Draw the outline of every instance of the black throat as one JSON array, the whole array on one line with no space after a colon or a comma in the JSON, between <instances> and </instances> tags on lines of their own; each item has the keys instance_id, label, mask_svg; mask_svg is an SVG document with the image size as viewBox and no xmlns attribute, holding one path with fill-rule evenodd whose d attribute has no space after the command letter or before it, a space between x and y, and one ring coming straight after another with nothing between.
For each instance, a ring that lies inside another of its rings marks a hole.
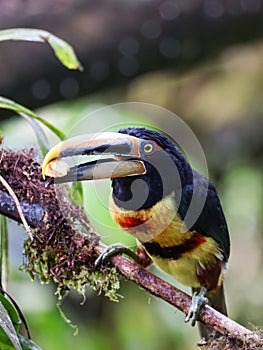
<instances>
[{"instance_id":1,"label":"black throat","mask_svg":"<svg viewBox=\"0 0 263 350\"><path fill-rule=\"evenodd\" d=\"M113 197L116 205L127 210L134 210L149 209L164 198L174 192L175 194L181 192L182 187L192 182L192 170L184 157L179 164L172 159L170 155L163 151L161 151L151 156L151 159L144 161L147 173L145 175L131 176L124 178L112 179Z\"/></svg>"}]
</instances>

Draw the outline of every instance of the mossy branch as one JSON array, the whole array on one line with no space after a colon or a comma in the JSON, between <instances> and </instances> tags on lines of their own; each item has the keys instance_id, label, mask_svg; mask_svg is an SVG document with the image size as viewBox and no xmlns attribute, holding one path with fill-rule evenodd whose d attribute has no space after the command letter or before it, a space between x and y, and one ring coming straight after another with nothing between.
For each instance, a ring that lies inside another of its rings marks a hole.
<instances>
[{"instance_id":1,"label":"mossy branch","mask_svg":"<svg viewBox=\"0 0 263 350\"><path fill-rule=\"evenodd\" d=\"M112 267L104 267L98 272L94 267L94 263L97 257L104 251L105 247L100 241L100 236L92 228L81 207L75 206L70 202L65 193L64 187L52 186L46 187L41 175L41 166L35 159L34 149L25 151L15 152L4 150L0 151L0 170L1 174L13 189L19 201L25 217L27 221L34 230L33 241L29 239L24 243L24 252L26 260L22 268L34 279L36 275L42 280L46 282L53 280L58 286L57 292L60 299L69 289L73 288L84 294L87 285L104 293L112 300L118 300L119 274L132 281L153 295L159 297L187 314L191 303L191 297L143 268L134 262L122 256L116 256L112 258ZM261 349L263 345L263 338L258 334L252 332L216 311L209 306L204 306L198 318L223 336L210 341L201 349ZM12 198L3 186L0 186L0 213L21 223L21 219Z\"/></svg>"}]
</instances>

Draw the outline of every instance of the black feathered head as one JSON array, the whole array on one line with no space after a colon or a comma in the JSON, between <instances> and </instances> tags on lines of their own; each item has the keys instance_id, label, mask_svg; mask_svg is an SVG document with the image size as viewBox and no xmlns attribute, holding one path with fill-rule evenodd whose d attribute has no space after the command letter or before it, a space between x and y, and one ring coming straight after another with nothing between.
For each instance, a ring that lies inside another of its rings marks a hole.
<instances>
[{"instance_id":1,"label":"black feathered head","mask_svg":"<svg viewBox=\"0 0 263 350\"><path fill-rule=\"evenodd\" d=\"M156 131L143 128L128 128L119 129L119 133L126 134L142 140L150 141L150 143L146 142L145 145L149 150L142 154L140 159L143 160L146 168L146 174L117 179L113 179L112 183L113 189L113 193L116 204L127 209L145 209L149 208L166 196L173 192L177 192L184 186L192 182L192 170L188 162L171 139L164 135ZM135 200L135 196L139 196L142 200ZM140 206L137 208L134 206Z\"/></svg>"}]
</instances>

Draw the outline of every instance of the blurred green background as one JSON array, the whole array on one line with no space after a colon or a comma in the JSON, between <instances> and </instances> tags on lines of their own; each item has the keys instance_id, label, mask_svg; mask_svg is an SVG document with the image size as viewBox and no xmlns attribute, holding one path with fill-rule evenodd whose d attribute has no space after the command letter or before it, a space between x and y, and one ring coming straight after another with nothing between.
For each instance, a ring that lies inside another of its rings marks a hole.
<instances>
[{"instance_id":1,"label":"blurred green background","mask_svg":"<svg viewBox=\"0 0 263 350\"><path fill-rule=\"evenodd\" d=\"M262 162L263 158L263 101L262 97L263 81L263 42L259 40L229 46L219 54L179 73L175 68L164 65L154 71L139 75L119 85L104 87L89 95L55 103L38 109L37 113L51 122L70 135L75 132L84 133L103 130L110 122L115 130L118 125L133 123L152 125L161 129L165 127L166 119L123 112L114 113L107 119L92 117L93 112L106 106L126 102L140 102L154 104L165 108L179 116L190 126L204 149L209 169L209 175L215 184L220 196L229 227L232 246L228 272L226 276L226 296L230 317L246 327L262 326L263 236L262 202L263 188ZM53 350L85 349L94 350L142 350L195 349L198 338L197 329L184 324L184 315L165 303L149 295L132 283L122 280L120 293L122 297L118 303L114 303L88 289L86 302L72 291L63 303L62 308L66 315L79 329L78 334L63 320L56 306L55 286L30 282L30 278L17 269L22 262L22 246L25 235L22 228L11 222L9 227L10 273L7 289L25 313L34 341L44 349ZM105 206L110 188L109 181L101 181L98 185L86 184L85 201L86 211L92 222L107 244L120 241L129 246L135 246L133 238L115 227L108 214ZM1 129L4 135L3 147L19 149L37 146L33 130L27 122L18 117L10 117L1 122ZM190 289L181 286L174 280L153 267L153 272L190 293ZM47 132L51 146L59 141ZM79 120L88 121L84 128ZM99 193L99 200L95 199L95 193Z\"/></svg>"}]
</instances>

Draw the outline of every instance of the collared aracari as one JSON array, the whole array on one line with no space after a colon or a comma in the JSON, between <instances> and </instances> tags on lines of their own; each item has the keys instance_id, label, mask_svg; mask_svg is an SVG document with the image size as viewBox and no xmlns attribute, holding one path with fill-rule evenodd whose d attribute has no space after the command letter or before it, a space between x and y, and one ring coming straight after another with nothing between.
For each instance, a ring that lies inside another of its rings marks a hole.
<instances>
[{"instance_id":1,"label":"collared aracari","mask_svg":"<svg viewBox=\"0 0 263 350\"><path fill-rule=\"evenodd\" d=\"M62 142L49 151L44 160L42 169L43 176L47 175L56 178L56 183L105 178L112 178L112 194L109 205L112 218L120 226L136 237L139 243L139 251L140 255L151 259L160 269L173 276L181 283L192 287L194 294L192 305L186 318L194 324L201 306L209 300L210 305L222 313L226 314L223 286L223 281L230 250L230 243L227 225L215 187L208 179L194 170L172 140L166 136L155 131L142 128L125 128L116 133L89 134L75 137ZM83 155L103 155L103 158L80 164L70 168L61 158ZM197 204L198 214L193 220L186 215L194 198ZM207 339L211 331L203 324L199 322L200 334ZM110 248L103 256L111 255Z\"/></svg>"}]
</instances>

